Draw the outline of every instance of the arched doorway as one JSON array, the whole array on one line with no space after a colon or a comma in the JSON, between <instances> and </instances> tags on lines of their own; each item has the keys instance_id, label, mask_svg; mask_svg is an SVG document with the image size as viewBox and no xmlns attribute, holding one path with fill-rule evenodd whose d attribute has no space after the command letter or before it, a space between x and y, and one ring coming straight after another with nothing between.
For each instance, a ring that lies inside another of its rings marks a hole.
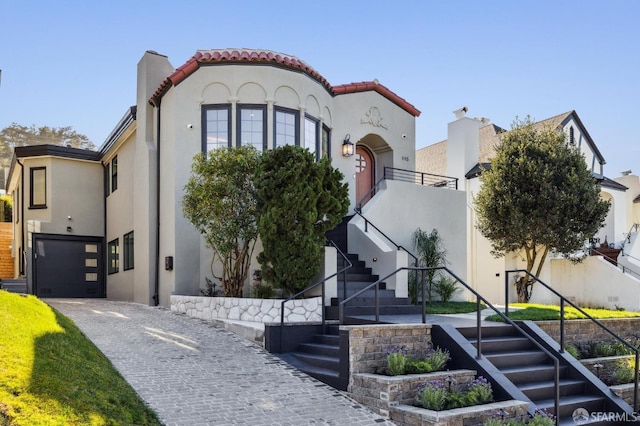
<instances>
[{"instance_id":1,"label":"arched doorway","mask_svg":"<svg viewBox=\"0 0 640 426\"><path fill-rule=\"evenodd\" d=\"M357 145L355 158L356 162L356 202L362 202L362 206L371 199L373 195L372 189L375 181L375 168L374 157L369 149L361 145Z\"/></svg>"}]
</instances>

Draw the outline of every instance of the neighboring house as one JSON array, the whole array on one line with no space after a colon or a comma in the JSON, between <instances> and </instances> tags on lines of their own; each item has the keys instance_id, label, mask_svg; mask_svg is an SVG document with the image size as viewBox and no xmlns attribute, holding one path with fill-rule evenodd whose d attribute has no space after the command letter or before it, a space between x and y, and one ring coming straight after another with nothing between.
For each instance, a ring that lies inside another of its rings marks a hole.
<instances>
[{"instance_id":1,"label":"neighboring house","mask_svg":"<svg viewBox=\"0 0 640 426\"><path fill-rule=\"evenodd\" d=\"M376 81L333 86L310 66L295 57L265 50L226 49L199 51L184 64L175 69L166 56L147 51L138 64L136 105L129 109L98 152L44 146L16 149L7 187L16 206L15 240L16 276L27 276L30 291L43 296L104 296L114 299L168 306L170 294L197 295L210 273L211 253L196 230L182 215L181 201L194 156L213 149L251 144L261 151L292 143L307 148L319 158L330 157L334 166L342 171L348 184L352 211L363 198L368 200L362 211L392 242L376 232L357 215L349 223L348 250L359 254L375 272L384 275L409 263L408 255L393 244L410 247L411 233L418 227L429 231L437 227L445 239L454 270L465 276L466 236L459 233L466 220L464 192L417 184L424 180L415 178L415 119L421 113L409 103ZM406 271L387 281L400 296L407 294ZM336 268L335 253L327 250L326 275ZM381 181L390 169L406 178ZM58 270L46 261L52 252L67 254L56 257ZM327 290L327 298L336 293L335 279ZM259 264L253 259L251 269L259 269ZM451 211L446 215L440 214L443 207ZM97 263L92 260L97 249Z\"/></svg>"},{"instance_id":2,"label":"neighboring house","mask_svg":"<svg viewBox=\"0 0 640 426\"><path fill-rule=\"evenodd\" d=\"M506 130L484 119L466 117L467 107L454 111L456 119L448 125L448 139L421 149L416 152L416 170L423 172L448 175L459 179L459 189L466 191L468 220L466 229L468 237L467 276L471 285L490 300L501 304L504 300L504 270L522 269L526 262L516 253L497 258L490 254L492 244L475 229L476 215L473 207L474 195L479 191L481 184L479 177L484 169L490 168L496 145L500 140L500 134ZM587 166L600 185L602 198L611 201L611 207L604 226L595 237L602 244L606 242L620 249L633 223L638 223L638 204L633 202L640 192L637 176L631 175L613 180L604 175L604 158L575 111L571 111L534 123L536 127L551 127L567 134L567 143L578 146L585 158ZM590 259L582 265L574 266L564 259L548 259L541 275L542 279L563 293L583 303L598 306L620 306L627 301L627 308L640 309L640 282L633 276L623 274L605 262L598 266L593 266L594 259ZM616 275L621 286L628 285L635 289L635 297L630 299L610 288L607 295L593 291L589 296L585 290L589 285L582 283L591 282L592 286L601 288L606 276ZM533 300L556 303L548 293L534 290ZM588 266L589 272L586 277L578 271L585 271Z\"/></svg>"}]
</instances>

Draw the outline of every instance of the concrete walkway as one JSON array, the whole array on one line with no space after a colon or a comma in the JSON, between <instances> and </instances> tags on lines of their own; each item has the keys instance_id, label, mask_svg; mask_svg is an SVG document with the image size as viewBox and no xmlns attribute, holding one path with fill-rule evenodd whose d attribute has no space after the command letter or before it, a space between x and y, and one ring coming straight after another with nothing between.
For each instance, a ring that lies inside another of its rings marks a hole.
<instances>
[{"instance_id":1,"label":"concrete walkway","mask_svg":"<svg viewBox=\"0 0 640 426\"><path fill-rule=\"evenodd\" d=\"M48 299L44 301L73 320L82 331L111 361L115 367L166 425L356 425L393 424L361 406L342 393L302 373L268 353L260 347L218 326L171 312L165 309L130 303L109 301L104 299Z\"/></svg>"}]
</instances>

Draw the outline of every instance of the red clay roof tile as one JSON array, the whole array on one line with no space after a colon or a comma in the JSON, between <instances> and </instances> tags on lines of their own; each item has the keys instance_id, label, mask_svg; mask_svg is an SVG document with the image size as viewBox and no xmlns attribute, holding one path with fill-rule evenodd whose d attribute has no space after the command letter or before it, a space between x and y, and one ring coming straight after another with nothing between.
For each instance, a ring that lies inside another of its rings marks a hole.
<instances>
[{"instance_id":1,"label":"red clay roof tile","mask_svg":"<svg viewBox=\"0 0 640 426\"><path fill-rule=\"evenodd\" d=\"M336 86L332 86L325 78L309 65L295 57L267 50L239 49L215 49L211 50L200 50L184 64L176 69L173 73L162 82L149 101L153 105L157 105L164 94L171 85L175 86L192 74L201 66L230 63L230 64L259 63L298 70L304 73L324 86L328 92L334 96L344 94L368 91L374 91L385 97L398 106L416 117L420 115L420 111L404 99L400 97L384 86L375 81L353 83Z\"/></svg>"}]
</instances>

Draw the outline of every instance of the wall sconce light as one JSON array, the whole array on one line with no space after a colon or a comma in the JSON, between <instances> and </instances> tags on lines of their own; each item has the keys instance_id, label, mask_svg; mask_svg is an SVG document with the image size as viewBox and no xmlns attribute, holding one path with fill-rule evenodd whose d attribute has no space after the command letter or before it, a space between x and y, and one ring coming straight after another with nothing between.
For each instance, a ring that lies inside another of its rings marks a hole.
<instances>
[{"instance_id":1,"label":"wall sconce light","mask_svg":"<svg viewBox=\"0 0 640 426\"><path fill-rule=\"evenodd\" d=\"M354 155L354 143L350 141L350 134L347 134L343 142L342 149L342 155L345 157L349 157L353 155Z\"/></svg>"},{"instance_id":2,"label":"wall sconce light","mask_svg":"<svg viewBox=\"0 0 640 426\"><path fill-rule=\"evenodd\" d=\"M72 232L72 228L71 226L67 226L66 230L68 231L66 232Z\"/></svg>"}]
</instances>

